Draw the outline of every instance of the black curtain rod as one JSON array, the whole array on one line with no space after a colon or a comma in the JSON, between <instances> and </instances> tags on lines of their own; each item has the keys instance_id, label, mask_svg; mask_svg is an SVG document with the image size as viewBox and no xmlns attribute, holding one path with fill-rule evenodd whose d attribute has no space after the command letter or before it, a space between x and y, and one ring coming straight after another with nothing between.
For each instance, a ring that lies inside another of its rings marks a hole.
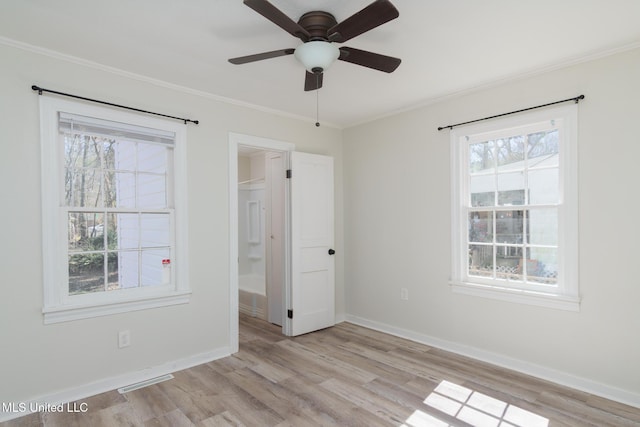
<instances>
[{"instance_id":1,"label":"black curtain rod","mask_svg":"<svg viewBox=\"0 0 640 427\"><path fill-rule=\"evenodd\" d=\"M189 122L196 124L200 124L198 120L194 120L182 118L149 111L127 106L111 103L94 99L88 98L66 93L56 91L39 87L35 85L31 85L32 90L37 91L40 96L43 92L47 92L55 94L74 98L97 103L110 106L115 107L131 110L142 113L155 115L178 120L183 121L185 125Z\"/></svg>"},{"instance_id":2,"label":"black curtain rod","mask_svg":"<svg viewBox=\"0 0 640 427\"><path fill-rule=\"evenodd\" d=\"M456 124L438 127L438 131L440 131L447 128L451 130L455 127L477 122L488 120L504 116L518 113L531 110L545 107L553 105L570 101L574 101L576 103L585 98L584 94L579 96L558 101L536 106L523 109L506 113L496 115L474 120Z\"/></svg>"}]
</instances>

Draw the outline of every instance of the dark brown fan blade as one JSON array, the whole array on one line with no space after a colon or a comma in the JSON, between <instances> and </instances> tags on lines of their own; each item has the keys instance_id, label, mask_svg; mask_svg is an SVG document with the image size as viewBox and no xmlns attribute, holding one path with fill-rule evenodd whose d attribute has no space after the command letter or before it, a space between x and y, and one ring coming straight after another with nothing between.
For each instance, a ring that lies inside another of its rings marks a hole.
<instances>
[{"instance_id":1,"label":"dark brown fan blade","mask_svg":"<svg viewBox=\"0 0 640 427\"><path fill-rule=\"evenodd\" d=\"M328 33L330 41L341 43L349 40L378 26L383 24L398 17L399 13L393 4L388 0L377 0L368 6L340 23L329 29Z\"/></svg>"},{"instance_id":2,"label":"dark brown fan blade","mask_svg":"<svg viewBox=\"0 0 640 427\"><path fill-rule=\"evenodd\" d=\"M301 26L286 15L281 11L266 0L244 0L243 3L264 17L277 25L295 37L299 38L304 41L306 41L310 38L310 34Z\"/></svg>"},{"instance_id":3,"label":"dark brown fan blade","mask_svg":"<svg viewBox=\"0 0 640 427\"><path fill-rule=\"evenodd\" d=\"M291 48L289 49L285 49L267 52L240 57L232 58L228 60L230 63L238 65L277 57L283 56L290 55L294 53L295 49Z\"/></svg>"},{"instance_id":4,"label":"dark brown fan blade","mask_svg":"<svg viewBox=\"0 0 640 427\"><path fill-rule=\"evenodd\" d=\"M401 64L401 59L383 55L366 51L348 47L340 47L340 55L338 59L347 62L370 68L389 73L393 72Z\"/></svg>"},{"instance_id":5,"label":"dark brown fan blade","mask_svg":"<svg viewBox=\"0 0 640 427\"><path fill-rule=\"evenodd\" d=\"M305 80L305 84L304 91L311 91L316 90L322 87L323 79L323 73L316 74L306 71Z\"/></svg>"}]
</instances>

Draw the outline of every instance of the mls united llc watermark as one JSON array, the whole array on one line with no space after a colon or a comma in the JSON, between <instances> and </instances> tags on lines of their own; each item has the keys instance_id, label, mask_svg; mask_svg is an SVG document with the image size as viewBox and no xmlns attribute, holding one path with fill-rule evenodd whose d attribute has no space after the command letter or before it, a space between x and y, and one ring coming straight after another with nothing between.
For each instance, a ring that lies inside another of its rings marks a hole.
<instances>
[{"instance_id":1,"label":"mls united llc watermark","mask_svg":"<svg viewBox=\"0 0 640 427\"><path fill-rule=\"evenodd\" d=\"M84 402L72 402L54 405L49 403L31 402L2 402L2 413L12 413L53 412L78 413L84 413L88 411L88 404Z\"/></svg>"}]
</instances>

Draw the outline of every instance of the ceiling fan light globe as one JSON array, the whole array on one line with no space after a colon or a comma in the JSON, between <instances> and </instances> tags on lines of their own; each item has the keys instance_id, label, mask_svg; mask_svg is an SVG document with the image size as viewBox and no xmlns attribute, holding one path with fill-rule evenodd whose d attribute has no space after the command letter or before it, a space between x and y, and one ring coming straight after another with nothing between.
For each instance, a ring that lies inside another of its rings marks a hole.
<instances>
[{"instance_id":1,"label":"ceiling fan light globe","mask_svg":"<svg viewBox=\"0 0 640 427\"><path fill-rule=\"evenodd\" d=\"M319 69L325 71L330 67L332 63L336 61L340 55L340 51L338 47L329 42L323 41L310 41L298 46L295 50L294 55L299 62L310 72L315 73Z\"/></svg>"}]
</instances>

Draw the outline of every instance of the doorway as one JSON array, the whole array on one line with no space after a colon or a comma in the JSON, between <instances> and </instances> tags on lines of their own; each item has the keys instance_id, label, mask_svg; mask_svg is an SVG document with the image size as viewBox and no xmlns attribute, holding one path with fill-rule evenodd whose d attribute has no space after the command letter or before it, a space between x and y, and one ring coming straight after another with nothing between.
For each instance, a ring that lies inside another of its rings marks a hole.
<instances>
[{"instance_id":1,"label":"doorway","mask_svg":"<svg viewBox=\"0 0 640 427\"><path fill-rule=\"evenodd\" d=\"M335 310L334 207L333 158L324 155L296 152L293 144L239 134L229 134L229 229L230 233L229 284L230 352L238 352L239 315L240 303L239 299L240 255L239 221L247 221L247 226L242 241L257 254L261 243L272 250L265 252L265 294L268 306L269 280L274 282L274 300L283 304L274 311L279 311L284 336L299 335L335 325ZM261 211L261 204L258 198L244 201L247 212L241 219L239 213L239 182L248 185L247 192L260 191L261 176L252 172L243 173L243 182L239 178L239 169L244 168L238 160L240 152L264 154L264 160L256 154L257 162L264 166L264 220ZM254 296L249 296L245 308L256 313L253 307ZM261 221L271 227L267 235L260 226ZM266 183L270 179L274 182L284 180L280 187ZM280 237L276 238L280 226L282 230ZM256 255L254 261L259 260L263 255ZM277 199L269 208L265 205ZM282 214L276 213L281 208Z\"/></svg>"},{"instance_id":2,"label":"doorway","mask_svg":"<svg viewBox=\"0 0 640 427\"><path fill-rule=\"evenodd\" d=\"M283 334L287 334L288 325L285 318L285 309L288 305L286 289L289 278L288 270L289 232L286 226L288 219L288 185L285 174L289 160L289 154L294 148L293 144L257 137L231 133L229 137L229 178L231 183L229 196L230 210L230 292L230 344L232 353L238 351L238 317L240 311L282 326Z\"/></svg>"},{"instance_id":3,"label":"doorway","mask_svg":"<svg viewBox=\"0 0 640 427\"><path fill-rule=\"evenodd\" d=\"M243 145L238 145L238 269L239 311L249 316L256 317L282 327L284 323L284 265L285 248L284 244L285 220L285 179L286 170L285 153Z\"/></svg>"}]
</instances>

